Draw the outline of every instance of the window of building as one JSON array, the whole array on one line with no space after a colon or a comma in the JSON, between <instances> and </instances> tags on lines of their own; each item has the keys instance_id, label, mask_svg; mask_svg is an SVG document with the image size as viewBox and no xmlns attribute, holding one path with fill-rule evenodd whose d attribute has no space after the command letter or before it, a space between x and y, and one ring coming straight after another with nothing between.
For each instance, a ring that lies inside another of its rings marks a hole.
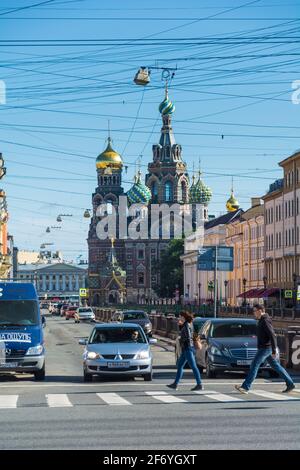
<instances>
[{"instance_id":1,"label":"window of building","mask_svg":"<svg viewBox=\"0 0 300 470\"><path fill-rule=\"evenodd\" d=\"M144 274L143 272L139 272L138 275L138 285L144 285Z\"/></svg>"},{"instance_id":2,"label":"window of building","mask_svg":"<svg viewBox=\"0 0 300 470\"><path fill-rule=\"evenodd\" d=\"M138 259L144 259L144 250L143 249L139 249L138 252Z\"/></svg>"},{"instance_id":3,"label":"window of building","mask_svg":"<svg viewBox=\"0 0 300 470\"><path fill-rule=\"evenodd\" d=\"M173 185L171 181L167 181L165 184L165 201L168 202L172 201L173 197Z\"/></svg>"}]
</instances>

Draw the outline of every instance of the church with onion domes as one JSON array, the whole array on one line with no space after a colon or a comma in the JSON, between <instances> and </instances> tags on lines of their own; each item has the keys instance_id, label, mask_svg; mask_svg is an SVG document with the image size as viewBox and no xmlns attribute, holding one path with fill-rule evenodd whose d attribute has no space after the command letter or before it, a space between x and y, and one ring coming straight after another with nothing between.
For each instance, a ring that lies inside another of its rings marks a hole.
<instances>
[{"instance_id":1,"label":"church with onion domes","mask_svg":"<svg viewBox=\"0 0 300 470\"><path fill-rule=\"evenodd\" d=\"M96 159L96 165L98 185L92 196L93 213L90 224L88 236L89 264L88 280L90 304L96 306L113 304L150 302L156 298L155 289L160 283L160 276L156 268L158 262L163 252L167 247L174 234L171 229L169 238L162 237L160 225L158 229L159 237L153 238L150 233L148 237L135 239L122 237L120 233L119 222L124 213L128 214L132 204L139 204L146 209L145 216L150 222L154 205L163 204L170 206L176 203L183 207L189 205L194 212L196 206L201 205L203 209L203 219L208 221L208 205L212 196L212 190L203 182L201 170L197 178L193 175L191 185L186 164L182 157L182 146L176 142L172 126L172 116L176 107L169 97L167 85L164 98L159 107L162 120L162 126L159 142L152 146L153 157L148 166L144 181L140 169L136 172L132 186L126 194L122 185L123 160L121 156L113 147L110 136L106 148ZM103 216L108 216L109 210L114 211L116 218L116 236L110 236L105 239L100 239L97 234L97 225ZM102 204L107 204L105 215L99 213L99 208ZM121 196L127 196L127 207L121 206ZM114 238L112 249L112 237Z\"/></svg>"}]
</instances>

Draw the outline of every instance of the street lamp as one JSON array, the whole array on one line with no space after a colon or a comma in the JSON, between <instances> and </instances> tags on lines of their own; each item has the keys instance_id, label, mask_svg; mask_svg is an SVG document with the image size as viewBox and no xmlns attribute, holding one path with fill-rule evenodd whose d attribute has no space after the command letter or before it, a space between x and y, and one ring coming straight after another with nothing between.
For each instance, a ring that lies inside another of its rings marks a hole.
<instances>
[{"instance_id":1,"label":"street lamp","mask_svg":"<svg viewBox=\"0 0 300 470\"><path fill-rule=\"evenodd\" d=\"M199 282L198 285L198 291L199 305L200 307L201 301L201 282Z\"/></svg>"},{"instance_id":2,"label":"street lamp","mask_svg":"<svg viewBox=\"0 0 300 470\"><path fill-rule=\"evenodd\" d=\"M264 275L263 278L264 290L266 290L267 286L267 281L268 279L266 275ZM266 306L266 301L264 297L264 306Z\"/></svg>"},{"instance_id":3,"label":"street lamp","mask_svg":"<svg viewBox=\"0 0 300 470\"><path fill-rule=\"evenodd\" d=\"M245 298L246 287L247 279L245 278L244 277L242 281L243 283L243 296L244 298L243 305L246 306L246 296Z\"/></svg>"},{"instance_id":4,"label":"street lamp","mask_svg":"<svg viewBox=\"0 0 300 470\"><path fill-rule=\"evenodd\" d=\"M224 280L224 284L225 300L225 306L227 306L227 292L228 280Z\"/></svg>"},{"instance_id":5,"label":"street lamp","mask_svg":"<svg viewBox=\"0 0 300 470\"><path fill-rule=\"evenodd\" d=\"M188 300L190 296L189 294L190 288L190 284L187 284L187 288L188 292L187 291L188 295Z\"/></svg>"}]
</instances>

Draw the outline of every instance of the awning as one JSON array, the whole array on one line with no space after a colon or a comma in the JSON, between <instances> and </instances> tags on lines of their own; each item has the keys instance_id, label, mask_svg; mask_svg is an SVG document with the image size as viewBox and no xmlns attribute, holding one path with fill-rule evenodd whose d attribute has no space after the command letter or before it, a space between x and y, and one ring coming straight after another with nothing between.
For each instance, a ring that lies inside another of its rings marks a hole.
<instances>
[{"instance_id":1,"label":"awning","mask_svg":"<svg viewBox=\"0 0 300 470\"><path fill-rule=\"evenodd\" d=\"M243 299L250 298L260 298L262 293L266 290L265 289L261 289L255 288L256 289L251 289L245 292L246 293L242 293L236 297L240 298L245 298Z\"/></svg>"},{"instance_id":2,"label":"awning","mask_svg":"<svg viewBox=\"0 0 300 470\"><path fill-rule=\"evenodd\" d=\"M269 288L267 289L263 289L260 295L259 294L259 298L265 298L274 296L280 292L280 289L278 288Z\"/></svg>"}]
</instances>

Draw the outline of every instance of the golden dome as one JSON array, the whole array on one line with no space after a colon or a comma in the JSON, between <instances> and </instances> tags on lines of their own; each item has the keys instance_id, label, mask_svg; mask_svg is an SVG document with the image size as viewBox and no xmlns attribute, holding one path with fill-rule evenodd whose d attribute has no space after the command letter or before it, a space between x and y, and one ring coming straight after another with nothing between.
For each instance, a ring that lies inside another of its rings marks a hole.
<instances>
[{"instance_id":1,"label":"golden dome","mask_svg":"<svg viewBox=\"0 0 300 470\"><path fill-rule=\"evenodd\" d=\"M111 145L111 138L108 138L108 143L106 149L97 157L96 161L96 165L97 169L101 169L112 168L118 169L122 167L122 160L120 155L114 150L113 149Z\"/></svg>"},{"instance_id":2,"label":"golden dome","mask_svg":"<svg viewBox=\"0 0 300 470\"><path fill-rule=\"evenodd\" d=\"M239 209L239 203L237 199L235 197L233 192L232 190L230 198L228 199L226 203L226 207L228 212L233 212Z\"/></svg>"}]
</instances>

